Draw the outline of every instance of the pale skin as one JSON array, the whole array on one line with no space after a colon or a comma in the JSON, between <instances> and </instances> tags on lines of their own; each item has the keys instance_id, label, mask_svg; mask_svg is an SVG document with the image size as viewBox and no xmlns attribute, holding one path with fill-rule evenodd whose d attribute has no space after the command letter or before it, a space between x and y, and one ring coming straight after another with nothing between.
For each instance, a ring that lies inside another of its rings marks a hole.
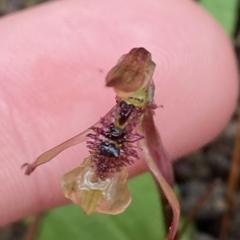
<instances>
[{"instance_id":1,"label":"pale skin","mask_svg":"<svg viewBox=\"0 0 240 240\"><path fill-rule=\"evenodd\" d=\"M109 69L123 53L134 47L144 46L151 51L158 66L154 78L156 87L155 102L165 108L156 110L155 122L163 140L164 145L171 157L175 159L198 148L216 136L224 127L233 111L237 96L237 74L235 62L229 42L216 24L191 1L154 1L150 4L142 2L136 12L134 6L137 1L127 1L130 6L126 12L123 6L123 0L119 1L106 1L102 4L97 1L87 2L73 1L60 1L4 18L0 22L0 72L1 96L0 113L1 117L0 152L0 195L0 226L45 209L66 203L59 186L59 180L62 175L80 164L87 154L87 150L84 144L79 145L60 155L50 163L43 166L35 171L31 178L25 177L19 166L25 162L31 162L40 154L50 148L77 134L99 120L114 104L114 92L104 87L104 77ZM142 160L129 169L131 177L147 169ZM119 24L115 29L114 24ZM120 25L119 19L123 20Z\"/></svg>"}]
</instances>

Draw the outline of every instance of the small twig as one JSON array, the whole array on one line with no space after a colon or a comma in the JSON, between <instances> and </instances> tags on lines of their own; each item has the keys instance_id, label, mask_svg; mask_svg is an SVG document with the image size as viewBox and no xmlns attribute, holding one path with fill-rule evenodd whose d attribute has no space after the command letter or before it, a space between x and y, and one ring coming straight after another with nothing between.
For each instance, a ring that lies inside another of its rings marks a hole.
<instances>
[{"instance_id":1,"label":"small twig","mask_svg":"<svg viewBox=\"0 0 240 240\"><path fill-rule=\"evenodd\" d=\"M38 214L34 216L33 216L32 220L29 225L26 232L25 237L24 235L23 240L37 240L37 234L39 229L39 225L43 216L43 213L39 213L41 214Z\"/></svg>"},{"instance_id":2,"label":"small twig","mask_svg":"<svg viewBox=\"0 0 240 240\"><path fill-rule=\"evenodd\" d=\"M227 208L226 212L223 217L220 234L220 240L225 240L227 237L229 226L229 222L232 209L233 205L233 199L238 183L239 178L240 158L240 115L238 110L237 130L234 145L231 167L229 175L227 191L226 196Z\"/></svg>"},{"instance_id":3,"label":"small twig","mask_svg":"<svg viewBox=\"0 0 240 240\"><path fill-rule=\"evenodd\" d=\"M175 240L177 240L181 239L181 238L190 224L193 220L197 213L204 203L208 197L209 197L213 190L220 181L221 180L217 179L210 184L202 195L198 200L187 216L185 221L182 227L178 232L178 234Z\"/></svg>"}]
</instances>

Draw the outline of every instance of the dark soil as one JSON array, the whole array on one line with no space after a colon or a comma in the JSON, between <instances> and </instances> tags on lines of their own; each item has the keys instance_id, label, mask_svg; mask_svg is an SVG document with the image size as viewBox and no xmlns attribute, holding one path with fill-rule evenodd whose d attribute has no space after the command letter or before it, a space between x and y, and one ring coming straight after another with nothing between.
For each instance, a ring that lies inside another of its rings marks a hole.
<instances>
[{"instance_id":1,"label":"dark soil","mask_svg":"<svg viewBox=\"0 0 240 240\"><path fill-rule=\"evenodd\" d=\"M0 16L2 16L19 10L30 7L37 4L48 1L49 0L0 0Z\"/></svg>"},{"instance_id":2,"label":"dark soil","mask_svg":"<svg viewBox=\"0 0 240 240\"><path fill-rule=\"evenodd\" d=\"M228 177L231 161L233 145L236 129L236 121L233 119L222 133L220 137L210 144L196 152L182 159L174 164L174 167L176 180L180 188L182 196L180 200L182 209L182 213L187 214L194 206L197 201L204 193L210 184L216 179L221 179L196 215L195 220L197 228L197 232L193 240L219 239L219 232L221 228L221 224L223 215L226 211L226 206L227 208L225 197ZM230 228L228 240L240 240L240 234L239 228L240 224L240 193L236 192L234 199L234 207L230 223Z\"/></svg>"},{"instance_id":3,"label":"dark soil","mask_svg":"<svg viewBox=\"0 0 240 240\"><path fill-rule=\"evenodd\" d=\"M24 236L26 229L26 225L22 222L16 222L4 228L0 228L0 240L20 240Z\"/></svg>"}]
</instances>

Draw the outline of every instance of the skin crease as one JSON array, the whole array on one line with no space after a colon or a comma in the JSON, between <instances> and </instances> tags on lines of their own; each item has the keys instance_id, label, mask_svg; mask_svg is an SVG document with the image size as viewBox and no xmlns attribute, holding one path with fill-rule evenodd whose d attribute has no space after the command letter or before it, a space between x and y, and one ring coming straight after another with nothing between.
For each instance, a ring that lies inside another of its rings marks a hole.
<instances>
[{"instance_id":1,"label":"skin crease","mask_svg":"<svg viewBox=\"0 0 240 240\"><path fill-rule=\"evenodd\" d=\"M153 59L157 66L154 76L156 87L156 103L165 107L156 110L155 121L167 150L171 157L175 159L198 148L218 135L228 121L235 107L238 91L236 63L230 43L218 25L201 9L193 1L183 0L177 1L171 0L163 1L153 0L140 2L136 0L99 1L91 0L73 1L69 0L50 3L2 18L0 22L0 127L0 197L0 226L23 217L67 202L60 189L60 176L79 165L84 158L89 155L84 143L67 150L51 162L40 167L29 177L25 176L19 167L24 163L32 161L43 152L86 129L93 124L114 105L114 94L112 90L104 87L104 80L107 73L120 57L134 47L144 47L152 53ZM131 176L146 170L144 162L139 160L135 165L129 168Z\"/></svg>"}]
</instances>

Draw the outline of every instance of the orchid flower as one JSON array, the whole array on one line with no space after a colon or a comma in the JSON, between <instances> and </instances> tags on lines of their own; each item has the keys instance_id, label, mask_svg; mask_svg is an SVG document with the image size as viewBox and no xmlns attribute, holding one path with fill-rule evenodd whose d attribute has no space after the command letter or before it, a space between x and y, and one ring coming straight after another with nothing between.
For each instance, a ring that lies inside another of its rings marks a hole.
<instances>
[{"instance_id":1,"label":"orchid flower","mask_svg":"<svg viewBox=\"0 0 240 240\"><path fill-rule=\"evenodd\" d=\"M89 156L85 158L81 165L64 175L61 180L61 184L64 195L82 208L85 213L89 214L95 212L99 212L109 214L117 214L122 212L127 208L131 201L131 197L128 189L127 182L128 175L126 167L141 158L145 160L149 169L156 181L162 194L164 195L172 209L172 222L166 240L173 240L176 234L179 220L180 211L179 203L173 188L173 175L171 163L165 151L153 119L154 112L157 107L154 101L154 91L155 87L152 78L155 68L155 64L152 60L151 55L145 48L134 48L127 54L122 56L116 65L109 72L106 77L106 87L112 87L116 94L116 105L103 117L95 124L83 132L40 155L32 164L24 164L26 175L30 175L36 167L51 160L62 151L72 146L87 140L87 146L89 150Z\"/></svg>"}]
</instances>

